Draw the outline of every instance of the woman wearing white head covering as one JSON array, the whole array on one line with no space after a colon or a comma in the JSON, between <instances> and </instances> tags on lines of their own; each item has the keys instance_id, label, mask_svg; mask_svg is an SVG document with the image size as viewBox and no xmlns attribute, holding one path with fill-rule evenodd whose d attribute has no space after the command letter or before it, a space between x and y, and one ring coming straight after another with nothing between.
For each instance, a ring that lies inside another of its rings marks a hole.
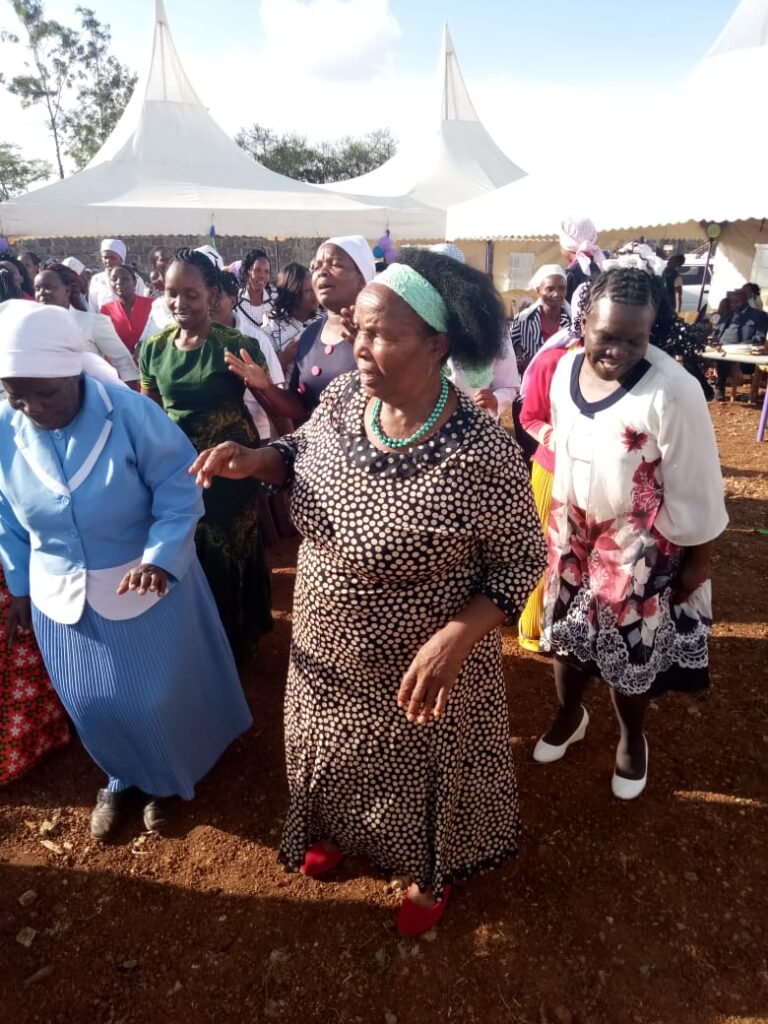
<instances>
[{"instance_id":1,"label":"woman wearing white head covering","mask_svg":"<svg viewBox=\"0 0 768 1024\"><path fill-rule=\"evenodd\" d=\"M12 301L0 310L0 378L9 398L0 411L0 555L12 595L11 628L32 622L51 680L90 755L109 777L91 816L91 832L97 839L109 836L129 806L128 791L135 788L144 794L144 825L149 829L160 827L166 813L160 799L175 796L192 799L195 785L251 721L223 627L195 553L194 532L203 510L202 498L186 470L195 453L190 443L156 404L120 385L104 384L83 373L83 340L65 309Z\"/></svg>"},{"instance_id":2,"label":"woman wearing white head covering","mask_svg":"<svg viewBox=\"0 0 768 1024\"><path fill-rule=\"evenodd\" d=\"M103 305L116 299L110 279L111 270L124 264L127 256L127 247L123 241L118 239L104 239L101 243L100 249L104 271L97 273L91 278L88 291L88 302L90 310L95 313L99 313ZM137 273L136 294L142 296L146 293L145 283Z\"/></svg>"},{"instance_id":3,"label":"woman wearing white head covering","mask_svg":"<svg viewBox=\"0 0 768 1024\"><path fill-rule=\"evenodd\" d=\"M316 296L327 315L306 327L301 337L288 390L296 395L302 407L302 415L296 419L307 418L317 405L325 388L337 377L356 368L350 334L341 312L353 308L358 293L375 277L375 261L369 245L362 235L330 237L319 248L312 266L312 281Z\"/></svg>"},{"instance_id":4,"label":"woman wearing white head covering","mask_svg":"<svg viewBox=\"0 0 768 1024\"><path fill-rule=\"evenodd\" d=\"M570 326L570 314L565 299L567 284L566 272L559 265L549 264L538 268L528 286L537 292L537 301L514 317L510 326L509 337L521 370L527 366L544 343L561 329Z\"/></svg>"},{"instance_id":5,"label":"woman wearing white head covering","mask_svg":"<svg viewBox=\"0 0 768 1024\"><path fill-rule=\"evenodd\" d=\"M570 302L574 292L580 284L594 279L602 269L605 255L597 242L597 231L592 221L587 218L563 220L560 227L559 240L562 255L567 262L566 274L567 278L566 300Z\"/></svg>"}]
</instances>

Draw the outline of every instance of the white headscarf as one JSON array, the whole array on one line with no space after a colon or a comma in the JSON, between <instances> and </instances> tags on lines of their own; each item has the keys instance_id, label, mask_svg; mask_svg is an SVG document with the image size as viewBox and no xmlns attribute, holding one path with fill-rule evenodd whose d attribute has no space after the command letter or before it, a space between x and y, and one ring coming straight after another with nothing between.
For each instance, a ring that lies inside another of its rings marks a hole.
<instances>
[{"instance_id":1,"label":"white headscarf","mask_svg":"<svg viewBox=\"0 0 768 1024\"><path fill-rule=\"evenodd\" d=\"M375 260L371 249L366 239L361 235L349 235L332 237L325 240L320 247L331 244L343 249L351 258L364 278L366 284L370 283L375 277Z\"/></svg>"},{"instance_id":2,"label":"white headscarf","mask_svg":"<svg viewBox=\"0 0 768 1024\"><path fill-rule=\"evenodd\" d=\"M597 231L592 221L587 218L582 219L566 219L562 221L559 236L559 242L562 249L572 254L583 271L588 274L593 260L601 270L604 260L604 253L597 243Z\"/></svg>"},{"instance_id":3,"label":"white headscarf","mask_svg":"<svg viewBox=\"0 0 768 1024\"><path fill-rule=\"evenodd\" d=\"M62 265L71 269L78 275L82 274L85 269L85 265L75 257L67 257L62 260Z\"/></svg>"},{"instance_id":4,"label":"white headscarf","mask_svg":"<svg viewBox=\"0 0 768 1024\"><path fill-rule=\"evenodd\" d=\"M464 252L452 242L442 242L429 246L429 251L439 254L448 256L463 264L466 262Z\"/></svg>"},{"instance_id":5,"label":"white headscarf","mask_svg":"<svg viewBox=\"0 0 768 1024\"><path fill-rule=\"evenodd\" d=\"M108 251L113 252L120 257L124 263L127 255L127 247L124 242L118 239L113 239L107 238L102 241L100 248L101 253Z\"/></svg>"},{"instance_id":6,"label":"white headscarf","mask_svg":"<svg viewBox=\"0 0 768 1024\"><path fill-rule=\"evenodd\" d=\"M541 267L536 270L529 283L529 289L537 290L546 279L554 276L559 277L565 280L566 276L565 270L560 266L556 264L549 264Z\"/></svg>"},{"instance_id":7,"label":"white headscarf","mask_svg":"<svg viewBox=\"0 0 768 1024\"><path fill-rule=\"evenodd\" d=\"M194 250L194 251L199 252L206 256L217 268L221 272L224 268L224 261L221 255L213 246L206 244Z\"/></svg>"},{"instance_id":8,"label":"white headscarf","mask_svg":"<svg viewBox=\"0 0 768 1024\"><path fill-rule=\"evenodd\" d=\"M80 375L83 371L105 383L122 384L116 372L104 359L95 353L86 352L83 334L70 310L59 307L32 303L27 300L11 300L0 304L0 378L61 378Z\"/></svg>"}]
</instances>

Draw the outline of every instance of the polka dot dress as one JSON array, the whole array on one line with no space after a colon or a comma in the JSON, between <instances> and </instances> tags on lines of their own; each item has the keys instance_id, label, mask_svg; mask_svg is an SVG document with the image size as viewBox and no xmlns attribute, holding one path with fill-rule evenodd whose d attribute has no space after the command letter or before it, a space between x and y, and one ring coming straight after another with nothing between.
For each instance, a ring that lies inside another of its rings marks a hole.
<instances>
[{"instance_id":1,"label":"polka dot dress","mask_svg":"<svg viewBox=\"0 0 768 1024\"><path fill-rule=\"evenodd\" d=\"M478 643L465 663L442 718L422 727L410 724L395 702L399 685L417 650L477 594L484 594L514 618L544 571L545 549L523 461L516 443L489 417L460 394L458 410L435 436L401 453L379 452L366 438L362 419L366 402L355 373L331 383L311 420L295 434L275 444L290 468L292 517L304 538L299 557L291 657L286 698L286 756L291 798L279 856L291 871L300 867L308 847L320 840L331 840L347 853L365 856L382 869L409 876L441 897L445 883L500 864L515 852L519 828L517 790L509 744L499 631L494 631Z\"/></svg>"}]
</instances>

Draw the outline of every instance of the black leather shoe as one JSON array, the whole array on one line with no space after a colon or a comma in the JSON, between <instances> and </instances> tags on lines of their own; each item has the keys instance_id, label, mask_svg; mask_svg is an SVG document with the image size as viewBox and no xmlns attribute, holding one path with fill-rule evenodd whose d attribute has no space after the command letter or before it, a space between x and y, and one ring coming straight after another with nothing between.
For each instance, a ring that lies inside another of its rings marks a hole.
<instances>
[{"instance_id":1,"label":"black leather shoe","mask_svg":"<svg viewBox=\"0 0 768 1024\"><path fill-rule=\"evenodd\" d=\"M154 832L161 831L168 821L169 816L168 811L168 801L163 799L153 797L144 805L143 820L145 829L149 832Z\"/></svg>"},{"instance_id":2,"label":"black leather shoe","mask_svg":"<svg viewBox=\"0 0 768 1024\"><path fill-rule=\"evenodd\" d=\"M119 824L123 821L130 804L132 790L113 792L106 789L99 789L97 796L97 801L90 818L90 829L92 837L99 840L104 840L108 838Z\"/></svg>"}]
</instances>

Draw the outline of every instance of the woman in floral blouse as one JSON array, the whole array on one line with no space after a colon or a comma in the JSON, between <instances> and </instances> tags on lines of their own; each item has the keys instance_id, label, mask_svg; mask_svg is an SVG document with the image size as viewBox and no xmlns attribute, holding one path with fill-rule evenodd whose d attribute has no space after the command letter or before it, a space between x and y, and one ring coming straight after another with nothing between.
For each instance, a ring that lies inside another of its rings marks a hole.
<instances>
[{"instance_id":1,"label":"woman in floral blouse","mask_svg":"<svg viewBox=\"0 0 768 1024\"><path fill-rule=\"evenodd\" d=\"M693 691L708 686L708 640L712 624L710 566L712 543L728 524L715 437L701 387L675 360L652 344L661 297L658 279L641 270L620 268L603 273L592 285L583 320L584 349L563 356L555 372L551 393L556 458L549 535L549 565L545 597L543 646L554 652L556 689L560 708L534 752L535 760L545 763L561 759L570 744L583 739L589 719L582 702L589 677L601 677L610 684L621 731L612 786L614 796L629 800L641 794L647 779L648 749L643 726L649 699L671 689Z\"/></svg>"}]
</instances>

